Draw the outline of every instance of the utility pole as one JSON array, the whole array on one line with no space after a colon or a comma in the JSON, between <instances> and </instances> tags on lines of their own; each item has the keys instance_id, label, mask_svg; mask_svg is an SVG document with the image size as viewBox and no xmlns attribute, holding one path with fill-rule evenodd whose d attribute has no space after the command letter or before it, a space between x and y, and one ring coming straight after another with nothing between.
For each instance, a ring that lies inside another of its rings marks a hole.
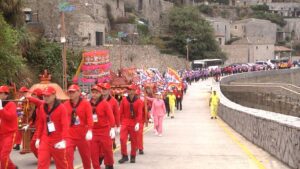
<instances>
[{"instance_id":1,"label":"utility pole","mask_svg":"<svg viewBox=\"0 0 300 169\"><path fill-rule=\"evenodd\" d=\"M63 89L66 90L67 90L67 85L68 87L67 80L67 61L66 57L67 53L66 38L65 22L65 18L64 11L61 11L61 43L63 43L62 57L63 67Z\"/></svg>"},{"instance_id":2,"label":"utility pole","mask_svg":"<svg viewBox=\"0 0 300 169\"><path fill-rule=\"evenodd\" d=\"M189 65L188 67L189 61L189 46L187 42L186 49L187 53L186 54L186 69L189 69Z\"/></svg>"}]
</instances>

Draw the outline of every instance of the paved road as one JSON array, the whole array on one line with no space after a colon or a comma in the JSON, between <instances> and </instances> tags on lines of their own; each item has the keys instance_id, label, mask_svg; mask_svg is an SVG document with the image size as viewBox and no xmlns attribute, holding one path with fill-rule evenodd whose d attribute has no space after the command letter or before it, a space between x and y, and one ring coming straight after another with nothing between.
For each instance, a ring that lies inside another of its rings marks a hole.
<instances>
[{"instance_id":1,"label":"paved road","mask_svg":"<svg viewBox=\"0 0 300 169\"><path fill-rule=\"evenodd\" d=\"M163 138L155 136L152 129L145 134L145 155L137 156L137 163L133 164L128 163L120 165L116 163L120 157L120 151L115 153L115 169L289 169L289 168L256 146L246 140L234 131L219 119L214 121L210 119L208 103L209 97L209 92L212 84L216 85L210 80L191 85L188 92L185 96L183 104L184 110L176 113L176 119L165 118ZM20 166L21 169L34 169L36 165L36 159L31 155L21 156L14 152L12 156L13 161ZM80 160L77 156L75 164L80 164Z\"/></svg>"},{"instance_id":2,"label":"paved road","mask_svg":"<svg viewBox=\"0 0 300 169\"><path fill-rule=\"evenodd\" d=\"M264 151L250 143L238 134L220 120L210 120L208 103L209 97L209 93L212 83L211 79L207 81L195 84L190 87L188 92L185 97L183 102L184 110L177 113L175 119L166 118L163 137L159 137L155 136L152 130L145 135L145 155L137 157L137 164L116 164L114 168L121 169L264 169L289 169L287 167ZM120 158L120 153L117 152L116 159ZM251 154L245 152L245 150L250 150ZM253 156L251 160L251 155Z\"/></svg>"}]
</instances>

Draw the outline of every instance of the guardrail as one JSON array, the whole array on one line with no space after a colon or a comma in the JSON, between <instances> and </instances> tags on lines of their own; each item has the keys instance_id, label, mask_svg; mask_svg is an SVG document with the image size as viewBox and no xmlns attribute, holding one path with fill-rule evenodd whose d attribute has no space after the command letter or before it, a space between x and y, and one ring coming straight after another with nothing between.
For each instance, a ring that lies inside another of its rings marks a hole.
<instances>
[{"instance_id":1,"label":"guardrail","mask_svg":"<svg viewBox=\"0 0 300 169\"><path fill-rule=\"evenodd\" d=\"M219 116L234 129L250 141L276 157L289 166L295 169L300 169L300 118L295 117L272 112L245 107L231 101L223 94L221 88L219 88L220 92L219 93L221 99L219 109ZM282 75L284 77L288 77L292 78L296 73L300 73L300 69L291 69L287 70L264 71L260 72L252 72L232 75L223 78L220 83L220 86L225 85L230 85L231 82L237 82L240 80L245 80L253 78Z\"/></svg>"}]
</instances>

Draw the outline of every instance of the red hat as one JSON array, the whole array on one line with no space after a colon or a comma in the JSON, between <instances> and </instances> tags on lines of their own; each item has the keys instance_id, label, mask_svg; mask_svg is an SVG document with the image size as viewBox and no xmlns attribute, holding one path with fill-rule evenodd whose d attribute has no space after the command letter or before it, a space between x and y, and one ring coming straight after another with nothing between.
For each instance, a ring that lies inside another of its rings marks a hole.
<instances>
[{"instance_id":1,"label":"red hat","mask_svg":"<svg viewBox=\"0 0 300 169\"><path fill-rule=\"evenodd\" d=\"M38 88L37 88L33 90L32 94L37 95L39 97L43 95L43 93L42 89Z\"/></svg>"},{"instance_id":2,"label":"red hat","mask_svg":"<svg viewBox=\"0 0 300 169\"><path fill-rule=\"evenodd\" d=\"M19 91L20 92L28 92L30 90L24 86L20 88Z\"/></svg>"},{"instance_id":3,"label":"red hat","mask_svg":"<svg viewBox=\"0 0 300 169\"><path fill-rule=\"evenodd\" d=\"M10 92L9 87L4 85L5 86L0 86L0 93L9 93Z\"/></svg>"},{"instance_id":4,"label":"red hat","mask_svg":"<svg viewBox=\"0 0 300 169\"><path fill-rule=\"evenodd\" d=\"M90 89L93 90L98 90L96 91L101 92L102 91L101 87L97 86L99 85L95 85Z\"/></svg>"},{"instance_id":5,"label":"red hat","mask_svg":"<svg viewBox=\"0 0 300 169\"><path fill-rule=\"evenodd\" d=\"M74 84L70 86L69 85L68 92L73 91L80 91L80 87L78 85Z\"/></svg>"},{"instance_id":6,"label":"red hat","mask_svg":"<svg viewBox=\"0 0 300 169\"><path fill-rule=\"evenodd\" d=\"M101 83L99 84L98 85L98 86L104 89L110 89L111 87L109 83Z\"/></svg>"},{"instance_id":7,"label":"red hat","mask_svg":"<svg viewBox=\"0 0 300 169\"><path fill-rule=\"evenodd\" d=\"M56 91L53 87L49 86L50 87L46 87L43 91L42 94L46 96L49 96L53 94L56 94Z\"/></svg>"},{"instance_id":8,"label":"red hat","mask_svg":"<svg viewBox=\"0 0 300 169\"><path fill-rule=\"evenodd\" d=\"M137 90L137 89L136 85L133 84L129 86L126 88L129 90Z\"/></svg>"},{"instance_id":9,"label":"red hat","mask_svg":"<svg viewBox=\"0 0 300 169\"><path fill-rule=\"evenodd\" d=\"M139 89L136 90L136 95L141 95L141 90Z\"/></svg>"}]
</instances>

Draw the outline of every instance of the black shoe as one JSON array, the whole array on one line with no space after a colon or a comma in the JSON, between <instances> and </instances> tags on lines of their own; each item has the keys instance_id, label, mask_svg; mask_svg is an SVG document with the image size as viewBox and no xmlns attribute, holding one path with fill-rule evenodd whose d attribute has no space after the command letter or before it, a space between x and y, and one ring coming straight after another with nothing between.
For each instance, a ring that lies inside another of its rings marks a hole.
<instances>
[{"instance_id":1,"label":"black shoe","mask_svg":"<svg viewBox=\"0 0 300 169\"><path fill-rule=\"evenodd\" d=\"M144 153L144 152L141 148L139 151L140 156L141 155L145 154Z\"/></svg>"},{"instance_id":2,"label":"black shoe","mask_svg":"<svg viewBox=\"0 0 300 169\"><path fill-rule=\"evenodd\" d=\"M135 156L131 156L130 159L130 163L135 163L136 156L135 158Z\"/></svg>"},{"instance_id":3,"label":"black shoe","mask_svg":"<svg viewBox=\"0 0 300 169\"><path fill-rule=\"evenodd\" d=\"M112 166L105 166L105 169L114 169L114 167Z\"/></svg>"},{"instance_id":4,"label":"black shoe","mask_svg":"<svg viewBox=\"0 0 300 169\"><path fill-rule=\"evenodd\" d=\"M99 160L100 165L102 165L104 158L105 157L100 157Z\"/></svg>"},{"instance_id":5,"label":"black shoe","mask_svg":"<svg viewBox=\"0 0 300 169\"><path fill-rule=\"evenodd\" d=\"M20 144L16 144L14 148L13 146L13 149L18 150L20 150Z\"/></svg>"},{"instance_id":6,"label":"black shoe","mask_svg":"<svg viewBox=\"0 0 300 169\"><path fill-rule=\"evenodd\" d=\"M17 167L16 165L16 169L20 169Z\"/></svg>"},{"instance_id":7,"label":"black shoe","mask_svg":"<svg viewBox=\"0 0 300 169\"><path fill-rule=\"evenodd\" d=\"M217 119L217 117L214 118Z\"/></svg>"},{"instance_id":8,"label":"black shoe","mask_svg":"<svg viewBox=\"0 0 300 169\"><path fill-rule=\"evenodd\" d=\"M173 117L175 116L171 116L171 119L175 118Z\"/></svg>"},{"instance_id":9,"label":"black shoe","mask_svg":"<svg viewBox=\"0 0 300 169\"><path fill-rule=\"evenodd\" d=\"M126 156L122 155L122 160L121 158L118 162L121 164L129 160L128 157L129 156Z\"/></svg>"},{"instance_id":10,"label":"black shoe","mask_svg":"<svg viewBox=\"0 0 300 169\"><path fill-rule=\"evenodd\" d=\"M213 117L210 118L213 119Z\"/></svg>"}]
</instances>

